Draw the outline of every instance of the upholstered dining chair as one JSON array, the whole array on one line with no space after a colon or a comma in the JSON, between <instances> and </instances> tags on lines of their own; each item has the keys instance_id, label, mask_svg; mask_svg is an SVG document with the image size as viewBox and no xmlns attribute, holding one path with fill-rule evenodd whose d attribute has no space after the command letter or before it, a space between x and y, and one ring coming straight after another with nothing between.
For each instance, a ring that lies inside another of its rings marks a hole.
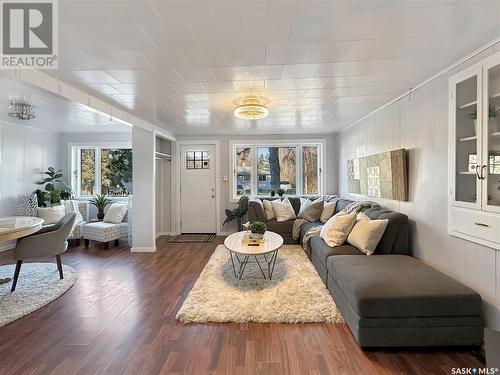
<instances>
[{"instance_id":1,"label":"upholstered dining chair","mask_svg":"<svg viewBox=\"0 0 500 375\"><path fill-rule=\"evenodd\" d=\"M66 251L68 246L68 239L74 227L76 216L74 212L66 214L66 215L54 225L42 228L41 230L31 235L19 239L14 250L14 258L16 261L16 265L11 292L15 291L16 286L23 261L29 259L37 259L51 256L55 256L56 258L60 279L64 279L60 254Z\"/></svg>"}]
</instances>

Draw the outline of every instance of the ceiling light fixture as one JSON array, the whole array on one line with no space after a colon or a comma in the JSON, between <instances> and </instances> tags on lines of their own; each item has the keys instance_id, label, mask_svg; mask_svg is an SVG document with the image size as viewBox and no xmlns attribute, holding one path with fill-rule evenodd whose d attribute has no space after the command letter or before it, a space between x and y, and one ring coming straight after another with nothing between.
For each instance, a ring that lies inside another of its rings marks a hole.
<instances>
[{"instance_id":1,"label":"ceiling light fixture","mask_svg":"<svg viewBox=\"0 0 500 375\"><path fill-rule=\"evenodd\" d=\"M240 119L251 120L258 120L267 117L269 112L267 107L259 103L259 99L255 97L249 97L243 100L243 104L235 108L234 113L235 117Z\"/></svg>"},{"instance_id":2,"label":"ceiling light fixture","mask_svg":"<svg viewBox=\"0 0 500 375\"><path fill-rule=\"evenodd\" d=\"M34 110L34 105L24 102L20 102L12 100L9 106L8 111L8 115L11 117L16 118L20 120L28 120L32 119L36 117Z\"/></svg>"}]
</instances>

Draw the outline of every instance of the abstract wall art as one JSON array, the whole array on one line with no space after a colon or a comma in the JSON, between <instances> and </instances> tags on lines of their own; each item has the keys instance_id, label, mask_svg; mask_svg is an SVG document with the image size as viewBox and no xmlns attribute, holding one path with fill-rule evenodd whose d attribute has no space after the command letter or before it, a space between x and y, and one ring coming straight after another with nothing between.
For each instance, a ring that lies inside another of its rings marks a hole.
<instances>
[{"instance_id":1,"label":"abstract wall art","mask_svg":"<svg viewBox=\"0 0 500 375\"><path fill-rule=\"evenodd\" d=\"M360 158L347 160L348 190L351 193L375 197L395 200L408 201L408 185L407 154L404 148Z\"/></svg>"}]
</instances>

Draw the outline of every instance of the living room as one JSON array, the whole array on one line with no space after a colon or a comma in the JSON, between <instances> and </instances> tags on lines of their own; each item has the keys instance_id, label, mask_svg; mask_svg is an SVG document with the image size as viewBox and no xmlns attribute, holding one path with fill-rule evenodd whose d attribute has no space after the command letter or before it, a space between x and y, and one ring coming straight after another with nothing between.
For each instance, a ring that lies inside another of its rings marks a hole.
<instances>
[{"instance_id":1,"label":"living room","mask_svg":"<svg viewBox=\"0 0 500 375\"><path fill-rule=\"evenodd\" d=\"M498 373L500 366L500 121L500 3L496 1L416 1L258 0L44 1L30 3L10 0L2 1L2 43L0 75L0 225L0 374L120 373L251 374L419 374Z\"/></svg>"}]
</instances>

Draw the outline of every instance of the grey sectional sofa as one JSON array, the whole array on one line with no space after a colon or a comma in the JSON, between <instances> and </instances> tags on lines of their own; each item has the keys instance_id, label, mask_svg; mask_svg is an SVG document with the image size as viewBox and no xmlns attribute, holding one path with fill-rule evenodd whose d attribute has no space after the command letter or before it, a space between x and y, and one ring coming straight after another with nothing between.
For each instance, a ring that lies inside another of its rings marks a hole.
<instances>
[{"instance_id":1,"label":"grey sectional sofa","mask_svg":"<svg viewBox=\"0 0 500 375\"><path fill-rule=\"evenodd\" d=\"M411 256L410 248L408 219L406 215L382 208L378 207L362 210L372 219L389 219L388 226L373 256L366 256L354 246L347 244L336 247L330 247L318 236L312 237L309 244L310 250L307 255L333 297L354 337L361 347L453 346L472 346L481 345L483 340L483 326L481 298L476 292L448 276L436 270ZM257 220L266 222L269 230L279 233L284 237L286 243L295 243L291 234L293 221L278 223L274 220L267 222L263 208L261 200L257 198L249 201L249 218L251 222ZM337 199L336 213L353 201L343 199ZM295 211L299 211L301 200L297 197L290 198ZM309 228L320 225L320 223L308 223L302 227L301 238Z\"/></svg>"}]
</instances>

